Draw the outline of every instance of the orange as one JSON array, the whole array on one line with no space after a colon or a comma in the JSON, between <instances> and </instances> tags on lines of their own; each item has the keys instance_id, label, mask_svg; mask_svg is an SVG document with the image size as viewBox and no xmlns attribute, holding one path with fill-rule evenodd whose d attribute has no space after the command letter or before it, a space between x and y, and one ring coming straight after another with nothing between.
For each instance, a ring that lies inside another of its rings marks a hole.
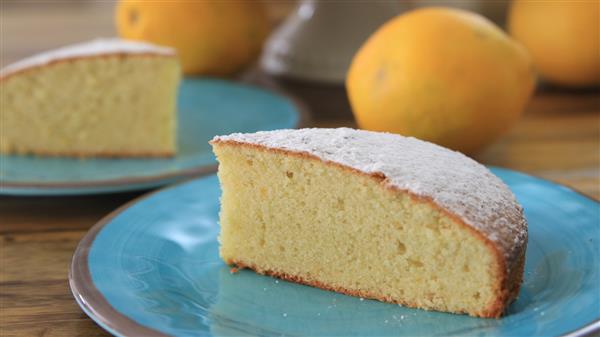
<instances>
[{"instance_id":1,"label":"orange","mask_svg":"<svg viewBox=\"0 0 600 337\"><path fill-rule=\"evenodd\" d=\"M432 7L415 10L396 17L385 24L370 37L355 55L348 73L346 83L348 95L358 124L361 128L377 131L385 131L419 138L467 153L473 153L480 150L504 133L517 121L533 91L535 83L531 60L524 48L514 41L495 25L480 15L462 10Z\"/></svg>"},{"instance_id":2,"label":"orange","mask_svg":"<svg viewBox=\"0 0 600 337\"><path fill-rule=\"evenodd\" d=\"M573 87L580 87L596 85L600 84L600 1L596 0L580 1L570 0L568 1L516 1L512 3L509 15L509 30L512 36L523 44L529 51L542 78L555 84Z\"/></svg>"},{"instance_id":3,"label":"orange","mask_svg":"<svg viewBox=\"0 0 600 337\"><path fill-rule=\"evenodd\" d=\"M265 11L260 2L228 0L230 1L120 1L116 8L116 24L120 36L127 39L141 40L161 45L175 47L180 57L184 73L217 76L226 76L237 72L255 60L259 53L269 30L268 22Z\"/></svg>"}]
</instances>

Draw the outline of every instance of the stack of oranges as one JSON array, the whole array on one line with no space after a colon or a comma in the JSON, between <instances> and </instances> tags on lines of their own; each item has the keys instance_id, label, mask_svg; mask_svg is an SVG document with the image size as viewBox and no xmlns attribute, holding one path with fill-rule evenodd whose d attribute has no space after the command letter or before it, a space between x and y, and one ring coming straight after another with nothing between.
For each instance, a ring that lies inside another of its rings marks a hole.
<instances>
[{"instance_id":1,"label":"stack of oranges","mask_svg":"<svg viewBox=\"0 0 600 337\"><path fill-rule=\"evenodd\" d=\"M368 39L355 56L346 79L347 92L358 124L361 128L413 136L470 154L479 151L502 135L518 120L534 90L537 74L545 81L572 87L600 85L600 2L596 0L579 0L533 1L517 0L511 4L508 27L512 37L483 16L463 10L437 7L419 9L405 13L387 22ZM228 76L241 70L257 57L269 30L268 20L260 2L239 0L221 1L194 1L176 0L168 2L121 1L117 7L116 20L119 33L122 37L175 47L179 53L185 74Z\"/></svg>"},{"instance_id":2,"label":"stack of oranges","mask_svg":"<svg viewBox=\"0 0 600 337\"><path fill-rule=\"evenodd\" d=\"M582 87L600 84L600 2L596 0L566 1L517 1L512 3L509 15L509 28L512 38L488 20L474 13L448 8L425 8L406 13L388 22L372 35L355 56L347 77L346 83L348 94L358 125L366 129L392 132L428 140L467 153L474 153L482 149L504 133L517 121L533 91L537 74L545 81L564 86Z\"/></svg>"}]
</instances>

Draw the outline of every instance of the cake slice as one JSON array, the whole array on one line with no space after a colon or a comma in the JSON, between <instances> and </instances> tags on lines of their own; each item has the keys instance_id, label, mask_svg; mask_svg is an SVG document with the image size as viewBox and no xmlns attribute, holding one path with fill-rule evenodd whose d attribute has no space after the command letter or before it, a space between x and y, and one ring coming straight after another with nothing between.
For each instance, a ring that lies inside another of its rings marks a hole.
<instances>
[{"instance_id":1,"label":"cake slice","mask_svg":"<svg viewBox=\"0 0 600 337\"><path fill-rule=\"evenodd\" d=\"M482 317L499 317L516 297L522 280L527 238L527 225L521 208L508 188L486 168L462 154L417 139L388 134L342 128L285 130L214 137L211 143L219 162L218 174L222 188L220 223L220 255L226 263L300 283L347 294L425 309L467 314Z\"/></svg>"},{"instance_id":2,"label":"cake slice","mask_svg":"<svg viewBox=\"0 0 600 337\"><path fill-rule=\"evenodd\" d=\"M37 55L8 66L0 71L0 88L2 104L0 119L0 153L87 157L91 156L144 157L157 157L172 156L176 151L176 97L180 74L179 62L173 49L144 43L117 39L100 39L89 42L65 47Z\"/></svg>"}]
</instances>

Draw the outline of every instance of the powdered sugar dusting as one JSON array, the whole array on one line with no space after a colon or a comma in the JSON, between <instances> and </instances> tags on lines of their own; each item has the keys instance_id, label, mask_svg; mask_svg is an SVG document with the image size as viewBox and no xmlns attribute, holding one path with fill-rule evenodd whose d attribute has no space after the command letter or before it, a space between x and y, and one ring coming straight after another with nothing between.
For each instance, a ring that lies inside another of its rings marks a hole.
<instances>
[{"instance_id":1,"label":"powdered sugar dusting","mask_svg":"<svg viewBox=\"0 0 600 337\"><path fill-rule=\"evenodd\" d=\"M0 70L0 77L25 69L44 65L57 60L99 55L116 54L122 53L127 54L146 54L175 55L175 49L137 41L126 40L115 38L104 38L67 46L38 54L9 65Z\"/></svg>"},{"instance_id":2,"label":"powdered sugar dusting","mask_svg":"<svg viewBox=\"0 0 600 337\"><path fill-rule=\"evenodd\" d=\"M325 161L337 163L370 174L380 174L386 177L384 183L396 188L408 191L419 196L430 198L440 207L460 218L499 246L509 262L515 263L527 240L527 226L521 206L517 202L513 194L503 182L482 165L462 154L439 146L410 137L345 128L337 129L316 129L282 130L243 134L239 133L215 137L212 141L231 141L258 145L314 155Z\"/></svg>"}]
</instances>

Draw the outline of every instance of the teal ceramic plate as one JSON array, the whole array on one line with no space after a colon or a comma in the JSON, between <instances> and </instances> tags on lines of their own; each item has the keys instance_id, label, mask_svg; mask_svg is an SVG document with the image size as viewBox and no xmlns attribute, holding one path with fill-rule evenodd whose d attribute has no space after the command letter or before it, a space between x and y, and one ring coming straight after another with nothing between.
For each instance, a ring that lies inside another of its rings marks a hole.
<instances>
[{"instance_id":1,"label":"teal ceramic plate","mask_svg":"<svg viewBox=\"0 0 600 337\"><path fill-rule=\"evenodd\" d=\"M160 191L117 210L94 227L81 242L74 256L70 276L70 284L76 300L87 314L105 329L118 336L371 336L451 336L455 335L500 336L555 336L571 333L580 336L598 329L600 314L600 217L598 203L565 187L537 178L504 169L493 169L513 190L524 207L529 224L529 237L524 284L518 300L511 305L507 316L501 319L486 319L406 308L395 305L357 298L278 280L244 270L234 274L218 257L218 216L220 191L217 178L213 175L201 178Z\"/></svg>"},{"instance_id":2,"label":"teal ceramic plate","mask_svg":"<svg viewBox=\"0 0 600 337\"><path fill-rule=\"evenodd\" d=\"M215 135L237 132L248 132L297 127L300 122L301 110L298 105L287 97L257 88L214 79L185 79L180 86L178 101L178 154L172 159L89 159L55 158L28 156L14 156L0 155L0 194L21 195L58 195L104 193L150 188L166 184L182 178L214 171L216 163L208 142Z\"/></svg>"}]
</instances>

